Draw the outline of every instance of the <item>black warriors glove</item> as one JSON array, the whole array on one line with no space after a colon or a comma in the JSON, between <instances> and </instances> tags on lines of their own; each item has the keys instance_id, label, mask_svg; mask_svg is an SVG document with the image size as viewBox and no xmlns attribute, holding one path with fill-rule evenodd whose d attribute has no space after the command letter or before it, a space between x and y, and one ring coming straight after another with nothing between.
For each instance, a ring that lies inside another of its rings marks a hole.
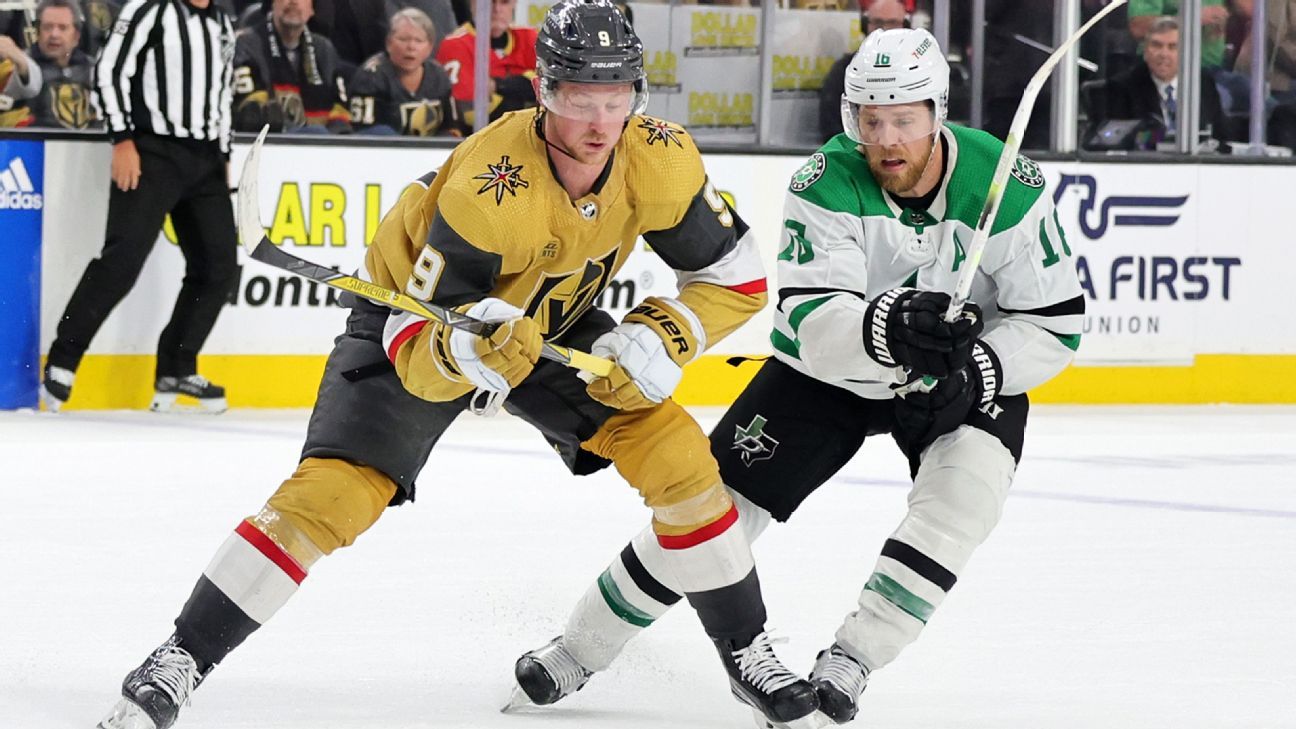
<instances>
[{"instance_id":1,"label":"black warriors glove","mask_svg":"<svg viewBox=\"0 0 1296 729\"><path fill-rule=\"evenodd\" d=\"M898 429L912 448L912 453L919 453L938 438L964 424L973 408L980 408L992 403L1002 382L1001 366L997 357L984 342L978 340L973 345L969 362L947 377L940 380L928 391L916 390L895 399L895 412Z\"/></svg>"},{"instance_id":2,"label":"black warriors glove","mask_svg":"<svg viewBox=\"0 0 1296 729\"><path fill-rule=\"evenodd\" d=\"M981 309L972 302L966 303L962 317L954 322L946 322L943 318L951 300L948 294L900 287L886 291L870 303L864 321L863 339L867 355L885 366L902 366L917 373L939 378L947 377L966 363L972 345L983 328Z\"/></svg>"}]
</instances>

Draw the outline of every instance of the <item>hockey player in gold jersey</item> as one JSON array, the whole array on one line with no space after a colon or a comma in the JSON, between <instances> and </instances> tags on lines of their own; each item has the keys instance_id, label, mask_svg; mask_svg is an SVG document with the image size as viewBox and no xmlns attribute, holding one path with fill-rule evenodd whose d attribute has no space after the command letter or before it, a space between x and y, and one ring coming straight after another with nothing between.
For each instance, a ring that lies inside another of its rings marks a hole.
<instances>
[{"instance_id":1,"label":"hockey player in gold jersey","mask_svg":"<svg viewBox=\"0 0 1296 729\"><path fill-rule=\"evenodd\" d=\"M330 355L298 468L258 513L240 522L204 571L175 623L175 633L123 681L122 698L100 725L102 729L166 729L213 667L285 604L319 558L354 542L388 507L415 499L415 479L442 433L463 410L488 411L501 406L540 430L576 475L614 465L652 510L652 531L719 654L734 693L771 723L806 727L818 705L814 689L779 663L764 632L765 610L750 548L703 431L671 398L683 366L750 318L766 301L765 276L747 226L708 182L694 142L679 126L640 115L647 101L641 43L609 0L564 0L550 10L537 39L536 109L511 113L457 146L443 167L407 188L379 227L362 271L371 282L500 325L488 339L361 301L354 302L346 329ZM678 297L648 297L618 323L593 304L642 236L679 277ZM548 704L581 687L587 677L557 639L518 665L516 699ZM545 341L591 352L615 362L607 377L584 375L538 356Z\"/></svg>"}]
</instances>

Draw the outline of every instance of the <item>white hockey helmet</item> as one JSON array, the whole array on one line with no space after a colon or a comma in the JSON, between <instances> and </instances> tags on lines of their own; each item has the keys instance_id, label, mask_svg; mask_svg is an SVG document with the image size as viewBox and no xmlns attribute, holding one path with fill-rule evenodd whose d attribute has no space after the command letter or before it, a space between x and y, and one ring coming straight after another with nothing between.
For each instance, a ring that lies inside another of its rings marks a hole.
<instances>
[{"instance_id":1,"label":"white hockey helmet","mask_svg":"<svg viewBox=\"0 0 1296 729\"><path fill-rule=\"evenodd\" d=\"M867 105L893 105L924 101L933 101L934 122L933 131L938 130L948 114L949 66L934 37L926 29L903 29L876 30L868 35L847 67L841 107L844 132L856 143L864 143L859 130L859 107Z\"/></svg>"}]
</instances>

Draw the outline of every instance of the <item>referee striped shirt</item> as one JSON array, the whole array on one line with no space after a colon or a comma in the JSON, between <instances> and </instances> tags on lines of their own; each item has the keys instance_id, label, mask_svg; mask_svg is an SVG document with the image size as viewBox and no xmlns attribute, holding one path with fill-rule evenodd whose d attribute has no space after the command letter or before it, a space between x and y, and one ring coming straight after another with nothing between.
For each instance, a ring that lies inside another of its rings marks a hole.
<instances>
[{"instance_id":1,"label":"referee striped shirt","mask_svg":"<svg viewBox=\"0 0 1296 729\"><path fill-rule=\"evenodd\" d=\"M97 61L94 80L94 99L114 143L145 133L219 143L222 153L230 152L233 61L236 39L230 17L213 3L198 9L184 0L127 0Z\"/></svg>"}]
</instances>

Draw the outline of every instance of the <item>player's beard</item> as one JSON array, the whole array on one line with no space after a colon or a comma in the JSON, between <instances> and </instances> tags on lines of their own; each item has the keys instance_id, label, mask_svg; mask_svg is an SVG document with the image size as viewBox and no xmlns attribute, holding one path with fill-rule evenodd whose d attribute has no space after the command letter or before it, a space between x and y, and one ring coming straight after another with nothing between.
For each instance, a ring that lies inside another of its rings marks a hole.
<instances>
[{"instance_id":1,"label":"player's beard","mask_svg":"<svg viewBox=\"0 0 1296 729\"><path fill-rule=\"evenodd\" d=\"M897 194L906 192L914 188L929 164L935 148L934 137L926 137L921 143L926 150L917 154L912 151L913 144L884 147L876 145L864 145L865 154L870 170L880 186L887 191ZM883 161L892 159L903 160L906 165L898 172L890 171L883 165Z\"/></svg>"}]
</instances>

